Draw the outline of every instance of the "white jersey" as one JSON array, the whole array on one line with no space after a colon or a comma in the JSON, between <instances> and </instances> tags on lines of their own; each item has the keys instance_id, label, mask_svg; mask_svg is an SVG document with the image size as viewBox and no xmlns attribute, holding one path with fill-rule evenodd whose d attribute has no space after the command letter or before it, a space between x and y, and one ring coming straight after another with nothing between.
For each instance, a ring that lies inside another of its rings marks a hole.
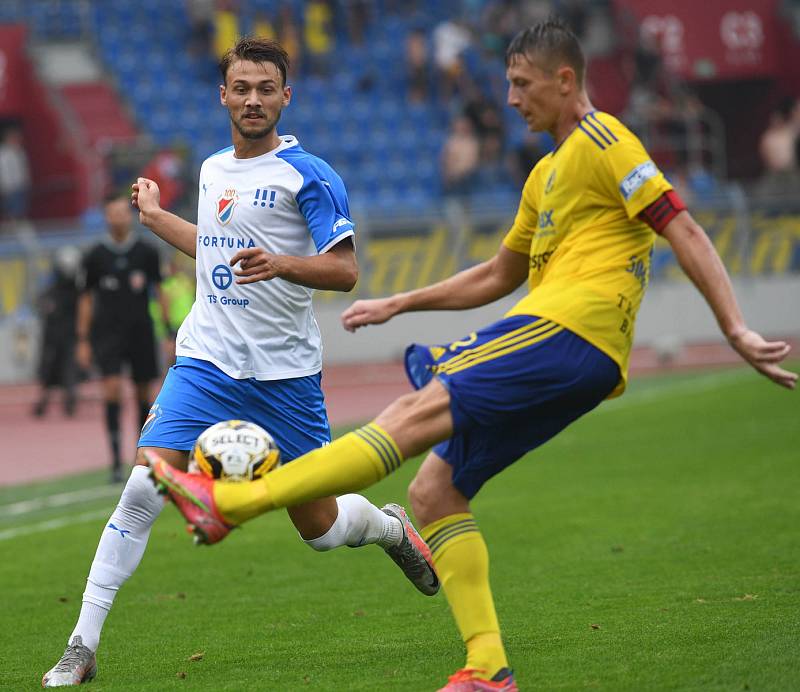
<instances>
[{"instance_id":1,"label":"white jersey","mask_svg":"<svg viewBox=\"0 0 800 692\"><path fill-rule=\"evenodd\" d=\"M324 161L304 151L293 136L281 136L281 145L266 154L246 159L235 159L233 146L206 158L200 170L196 257L197 299L177 335L176 354L209 361L233 378L269 380L308 376L322 370L322 349L319 329L312 311L313 290L278 278L239 286L228 261L241 248L260 247L276 255L307 256L324 253L345 238L355 235L342 178Z\"/></svg>"}]
</instances>

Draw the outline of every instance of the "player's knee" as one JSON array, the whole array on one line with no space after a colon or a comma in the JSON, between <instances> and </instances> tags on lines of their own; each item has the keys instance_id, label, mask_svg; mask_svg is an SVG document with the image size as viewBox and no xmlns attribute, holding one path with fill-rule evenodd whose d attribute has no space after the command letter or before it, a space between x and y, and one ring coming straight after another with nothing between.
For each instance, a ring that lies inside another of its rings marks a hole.
<instances>
[{"instance_id":1,"label":"player's knee","mask_svg":"<svg viewBox=\"0 0 800 692\"><path fill-rule=\"evenodd\" d=\"M421 526L425 526L436 520L436 506L438 493L429 480L418 476L410 483L408 491L408 495L411 507L415 517Z\"/></svg>"},{"instance_id":2,"label":"player's knee","mask_svg":"<svg viewBox=\"0 0 800 692\"><path fill-rule=\"evenodd\" d=\"M396 399L383 410L375 420L378 425L385 427L392 421L400 423L412 412L418 399L418 392L415 391L401 396Z\"/></svg>"},{"instance_id":3,"label":"player's knee","mask_svg":"<svg viewBox=\"0 0 800 692\"><path fill-rule=\"evenodd\" d=\"M144 448L138 448L135 459L135 466L148 466L148 461L144 454Z\"/></svg>"},{"instance_id":4,"label":"player's knee","mask_svg":"<svg viewBox=\"0 0 800 692\"><path fill-rule=\"evenodd\" d=\"M163 499L158 494L149 476L148 469L137 465L132 471L121 496L117 509L125 513L132 513L134 518L139 518L140 515L144 516L157 515L163 506Z\"/></svg>"},{"instance_id":5,"label":"player's knee","mask_svg":"<svg viewBox=\"0 0 800 692\"><path fill-rule=\"evenodd\" d=\"M309 547L318 552L326 552L341 546L342 544L337 536L333 536L328 531L327 533L316 538L309 539L305 539L300 535L301 538Z\"/></svg>"}]
</instances>

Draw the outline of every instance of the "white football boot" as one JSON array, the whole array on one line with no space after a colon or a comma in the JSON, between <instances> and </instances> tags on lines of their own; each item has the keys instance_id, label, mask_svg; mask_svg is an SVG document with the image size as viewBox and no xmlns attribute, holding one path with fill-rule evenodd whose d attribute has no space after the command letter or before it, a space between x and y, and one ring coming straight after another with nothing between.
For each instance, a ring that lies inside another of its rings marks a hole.
<instances>
[{"instance_id":1,"label":"white football boot","mask_svg":"<svg viewBox=\"0 0 800 692\"><path fill-rule=\"evenodd\" d=\"M43 676L42 687L56 687L75 686L93 679L97 671L95 653L83 645L81 636L76 635L70 642L61 658L55 666Z\"/></svg>"}]
</instances>

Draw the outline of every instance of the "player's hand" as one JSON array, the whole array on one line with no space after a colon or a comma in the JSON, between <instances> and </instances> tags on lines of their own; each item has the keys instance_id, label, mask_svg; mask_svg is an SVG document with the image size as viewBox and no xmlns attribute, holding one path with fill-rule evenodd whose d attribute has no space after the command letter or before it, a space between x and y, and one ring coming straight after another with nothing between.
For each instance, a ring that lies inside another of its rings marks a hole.
<instances>
[{"instance_id":1,"label":"player's hand","mask_svg":"<svg viewBox=\"0 0 800 692\"><path fill-rule=\"evenodd\" d=\"M147 178L138 177L137 182L132 185L131 204L140 211L139 219L142 224L148 226L147 220L149 215L160 210L160 191L156 182Z\"/></svg>"},{"instance_id":2,"label":"player's hand","mask_svg":"<svg viewBox=\"0 0 800 692\"><path fill-rule=\"evenodd\" d=\"M376 299L358 300L343 312L341 316L342 325L347 331L354 332L358 328L373 324L383 324L397 314L396 303L393 297Z\"/></svg>"},{"instance_id":3,"label":"player's hand","mask_svg":"<svg viewBox=\"0 0 800 692\"><path fill-rule=\"evenodd\" d=\"M280 272L281 266L281 256L272 254L261 248L256 247L239 250L229 260L230 266L234 267L239 263L239 268L234 270L234 274L238 277L236 284L247 284L262 281L267 281L281 276Z\"/></svg>"},{"instance_id":4,"label":"player's hand","mask_svg":"<svg viewBox=\"0 0 800 692\"><path fill-rule=\"evenodd\" d=\"M89 370L91 363L91 356L92 358L91 347L89 341L85 339L82 339L78 341L75 354L76 361L79 367L85 371Z\"/></svg>"},{"instance_id":5,"label":"player's hand","mask_svg":"<svg viewBox=\"0 0 800 692\"><path fill-rule=\"evenodd\" d=\"M792 347L784 341L767 342L760 334L748 329L744 329L729 338L729 342L739 355L749 363L759 372L778 384L789 389L794 389L798 378L798 374L781 368L779 363L785 359Z\"/></svg>"}]
</instances>

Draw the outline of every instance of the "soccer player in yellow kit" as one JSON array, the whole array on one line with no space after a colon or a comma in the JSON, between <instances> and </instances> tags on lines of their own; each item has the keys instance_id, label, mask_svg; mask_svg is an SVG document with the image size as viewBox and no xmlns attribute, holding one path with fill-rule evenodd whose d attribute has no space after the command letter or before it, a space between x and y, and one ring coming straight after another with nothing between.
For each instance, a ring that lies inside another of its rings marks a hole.
<instances>
[{"instance_id":1,"label":"soccer player in yellow kit","mask_svg":"<svg viewBox=\"0 0 800 692\"><path fill-rule=\"evenodd\" d=\"M529 291L501 320L448 345L408 347L406 369L417 391L395 400L371 423L249 484L231 484L183 474L153 459L153 474L191 524L219 522L233 526L269 510L368 487L396 469L403 461L433 447L410 486L410 499L467 650L467 662L442 689L451 692L517 689L501 639L489 583L488 551L468 504L484 482L607 398L621 394L625 387L636 314L646 289L655 232L668 239L680 264L707 301L731 346L758 371L781 386L793 389L798 376L779 367L790 348L785 342L768 342L746 327L721 260L674 190L649 157L640 142L616 117L594 110L584 88L585 59L575 36L558 21L545 21L517 34L507 51L508 103L522 115L531 130L551 132L556 148L539 162L526 181L515 222L494 258L431 286L382 299L358 301L342 314L344 327L351 331L409 311L466 309L486 304L512 292L527 279Z\"/></svg>"}]
</instances>

